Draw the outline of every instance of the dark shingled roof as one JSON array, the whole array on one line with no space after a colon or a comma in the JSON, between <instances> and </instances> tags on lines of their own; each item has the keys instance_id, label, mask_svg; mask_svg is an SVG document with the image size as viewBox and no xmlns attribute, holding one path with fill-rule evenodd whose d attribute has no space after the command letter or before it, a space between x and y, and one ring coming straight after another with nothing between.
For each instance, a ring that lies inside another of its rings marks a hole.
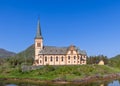
<instances>
[{"instance_id":1,"label":"dark shingled roof","mask_svg":"<svg viewBox=\"0 0 120 86\"><path fill-rule=\"evenodd\" d=\"M40 20L38 20L37 31L35 39L36 38L42 38L42 36L40 24Z\"/></svg>"},{"instance_id":2,"label":"dark shingled roof","mask_svg":"<svg viewBox=\"0 0 120 86\"><path fill-rule=\"evenodd\" d=\"M49 55L50 53L50 55L54 54L53 55L55 54L58 55L62 55L66 54L69 48L70 47L62 47L48 46L44 46L43 50L42 50L38 53L42 54L46 55L44 54ZM76 50L79 54L83 54L86 55L86 52L84 51L79 50L81 49L76 48Z\"/></svg>"}]
</instances>

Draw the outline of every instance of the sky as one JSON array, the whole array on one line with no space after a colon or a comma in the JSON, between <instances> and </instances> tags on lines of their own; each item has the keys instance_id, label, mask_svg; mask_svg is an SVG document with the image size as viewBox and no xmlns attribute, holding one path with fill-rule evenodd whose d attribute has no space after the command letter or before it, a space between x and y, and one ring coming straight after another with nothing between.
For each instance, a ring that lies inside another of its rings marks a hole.
<instances>
[{"instance_id":1,"label":"sky","mask_svg":"<svg viewBox=\"0 0 120 86\"><path fill-rule=\"evenodd\" d=\"M44 45L57 46L67 46L74 45L78 47L82 50L86 51L88 56L102 55L102 54L109 57L109 58L117 55L120 54L120 0L0 0L0 48L2 48L18 53L24 50L34 43L34 38L36 34L37 25L38 17L40 17L40 21L42 33L42 35L44 39Z\"/></svg>"}]
</instances>

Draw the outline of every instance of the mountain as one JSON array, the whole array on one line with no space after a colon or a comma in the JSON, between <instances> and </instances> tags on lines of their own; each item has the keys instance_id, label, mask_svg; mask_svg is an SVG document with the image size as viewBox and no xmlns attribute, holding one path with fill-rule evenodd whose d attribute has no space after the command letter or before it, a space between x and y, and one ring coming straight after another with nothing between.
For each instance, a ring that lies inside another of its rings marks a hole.
<instances>
[{"instance_id":1,"label":"mountain","mask_svg":"<svg viewBox=\"0 0 120 86\"><path fill-rule=\"evenodd\" d=\"M0 58L4 58L14 56L17 54L15 53L10 51L0 48Z\"/></svg>"}]
</instances>

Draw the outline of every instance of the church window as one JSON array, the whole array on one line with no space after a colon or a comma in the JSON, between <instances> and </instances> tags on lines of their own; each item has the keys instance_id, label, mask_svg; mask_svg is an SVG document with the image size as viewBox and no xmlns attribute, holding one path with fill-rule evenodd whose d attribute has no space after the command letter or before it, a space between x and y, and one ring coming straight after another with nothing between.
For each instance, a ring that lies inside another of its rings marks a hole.
<instances>
[{"instance_id":1,"label":"church window","mask_svg":"<svg viewBox=\"0 0 120 86\"><path fill-rule=\"evenodd\" d=\"M45 57L45 61L47 62L47 57Z\"/></svg>"},{"instance_id":2,"label":"church window","mask_svg":"<svg viewBox=\"0 0 120 86\"><path fill-rule=\"evenodd\" d=\"M64 60L63 55L61 61L63 61Z\"/></svg>"},{"instance_id":3,"label":"church window","mask_svg":"<svg viewBox=\"0 0 120 86\"><path fill-rule=\"evenodd\" d=\"M74 62L75 64L75 61Z\"/></svg>"},{"instance_id":4,"label":"church window","mask_svg":"<svg viewBox=\"0 0 120 86\"><path fill-rule=\"evenodd\" d=\"M36 60L37 65L39 62L39 60Z\"/></svg>"},{"instance_id":5,"label":"church window","mask_svg":"<svg viewBox=\"0 0 120 86\"><path fill-rule=\"evenodd\" d=\"M52 55L50 61L51 59L51 63L53 59Z\"/></svg>"},{"instance_id":6,"label":"church window","mask_svg":"<svg viewBox=\"0 0 120 86\"><path fill-rule=\"evenodd\" d=\"M70 61L67 62L70 63Z\"/></svg>"},{"instance_id":7,"label":"church window","mask_svg":"<svg viewBox=\"0 0 120 86\"><path fill-rule=\"evenodd\" d=\"M41 47L41 44L39 43L37 43L37 47Z\"/></svg>"},{"instance_id":8,"label":"church window","mask_svg":"<svg viewBox=\"0 0 120 86\"><path fill-rule=\"evenodd\" d=\"M74 56L74 59L76 59L76 56Z\"/></svg>"},{"instance_id":9,"label":"church window","mask_svg":"<svg viewBox=\"0 0 120 86\"><path fill-rule=\"evenodd\" d=\"M68 56L69 61L70 60L70 56Z\"/></svg>"},{"instance_id":10,"label":"church window","mask_svg":"<svg viewBox=\"0 0 120 86\"><path fill-rule=\"evenodd\" d=\"M58 61L58 57L56 57L56 61Z\"/></svg>"},{"instance_id":11,"label":"church window","mask_svg":"<svg viewBox=\"0 0 120 86\"><path fill-rule=\"evenodd\" d=\"M40 62L41 63L42 63L41 59Z\"/></svg>"}]
</instances>

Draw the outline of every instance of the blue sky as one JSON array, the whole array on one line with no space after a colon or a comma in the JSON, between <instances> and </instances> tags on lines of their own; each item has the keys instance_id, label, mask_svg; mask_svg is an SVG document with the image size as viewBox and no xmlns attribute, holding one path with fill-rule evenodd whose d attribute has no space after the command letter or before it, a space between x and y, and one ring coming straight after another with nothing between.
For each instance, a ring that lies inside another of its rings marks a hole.
<instances>
[{"instance_id":1,"label":"blue sky","mask_svg":"<svg viewBox=\"0 0 120 86\"><path fill-rule=\"evenodd\" d=\"M103 54L108 56L109 57L116 56L114 55L120 54L120 0L0 0L0 48L3 48L17 53L24 50L32 44L34 43L34 39L36 32L38 16L40 16L40 21L42 30L42 34L44 38L44 43L45 45L58 46L68 46L72 44L73 44L77 46L81 49L86 51L89 56L92 55L98 55Z\"/></svg>"}]
</instances>

